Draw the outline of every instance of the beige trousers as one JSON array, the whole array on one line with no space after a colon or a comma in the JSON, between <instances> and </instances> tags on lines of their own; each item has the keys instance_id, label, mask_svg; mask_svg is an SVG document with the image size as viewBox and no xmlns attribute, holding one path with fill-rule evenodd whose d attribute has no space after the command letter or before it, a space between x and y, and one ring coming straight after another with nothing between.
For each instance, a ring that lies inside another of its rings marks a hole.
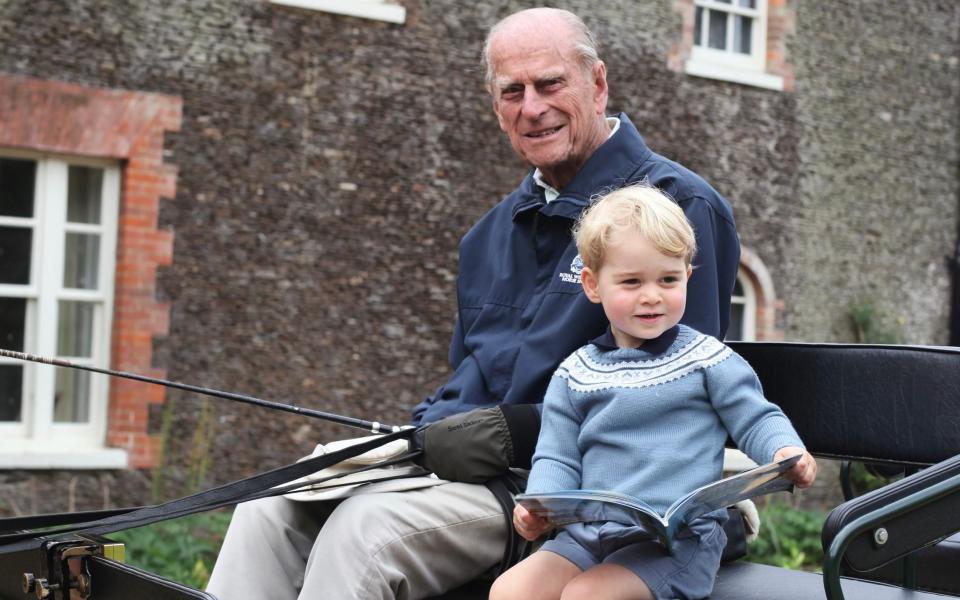
<instances>
[{"instance_id":1,"label":"beige trousers","mask_svg":"<svg viewBox=\"0 0 960 600\"><path fill-rule=\"evenodd\" d=\"M206 590L222 600L386 600L390 599L415 600L431 597L470 581L499 562L505 549L507 529L501 507L491 492L481 484L449 483L411 491L361 494L339 501L300 502L279 497L238 504Z\"/></svg>"}]
</instances>

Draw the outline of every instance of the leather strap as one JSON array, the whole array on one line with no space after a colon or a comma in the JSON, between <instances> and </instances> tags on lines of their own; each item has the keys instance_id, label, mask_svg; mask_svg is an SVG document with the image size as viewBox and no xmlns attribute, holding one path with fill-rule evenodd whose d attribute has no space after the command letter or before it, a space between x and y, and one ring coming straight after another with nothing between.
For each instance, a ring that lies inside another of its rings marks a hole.
<instances>
[{"instance_id":1,"label":"leather strap","mask_svg":"<svg viewBox=\"0 0 960 600\"><path fill-rule=\"evenodd\" d=\"M74 533L78 534L99 535L146 525L235 504L267 496L288 493L290 489L277 487L388 443L396 439L409 438L414 430L404 429L363 443L347 447L342 450L281 467L225 485L154 506L136 508L106 517L52 529L25 531L0 535L0 554L37 549L43 544L40 538ZM0 530L11 530L17 519L0 520ZM62 523L69 521L66 515L50 515L61 518L57 522ZM340 473L327 479L341 477L351 473ZM79 517L90 517L92 513L79 513ZM413 458L418 452L412 452L406 458ZM359 469L364 470L381 465L373 465Z\"/></svg>"}]
</instances>

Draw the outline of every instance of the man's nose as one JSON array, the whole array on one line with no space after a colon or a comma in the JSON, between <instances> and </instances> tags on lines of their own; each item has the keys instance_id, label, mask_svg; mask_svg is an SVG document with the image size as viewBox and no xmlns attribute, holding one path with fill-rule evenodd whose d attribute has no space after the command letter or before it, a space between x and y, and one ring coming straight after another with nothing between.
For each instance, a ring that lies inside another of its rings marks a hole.
<instances>
[{"instance_id":1,"label":"man's nose","mask_svg":"<svg viewBox=\"0 0 960 600\"><path fill-rule=\"evenodd\" d=\"M535 87L531 86L524 93L522 108L523 116L530 119L537 119L545 113L547 109L546 103Z\"/></svg>"}]
</instances>

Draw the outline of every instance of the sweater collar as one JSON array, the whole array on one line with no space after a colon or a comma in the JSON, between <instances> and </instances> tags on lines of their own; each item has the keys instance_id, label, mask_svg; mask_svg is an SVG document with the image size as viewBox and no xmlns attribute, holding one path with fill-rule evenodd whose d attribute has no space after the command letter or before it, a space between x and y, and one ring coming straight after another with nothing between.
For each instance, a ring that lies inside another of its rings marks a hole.
<instances>
[{"instance_id":1,"label":"sweater collar","mask_svg":"<svg viewBox=\"0 0 960 600\"><path fill-rule=\"evenodd\" d=\"M612 191L631 181L633 175L652 154L636 128L623 112L616 117L620 120L619 131L606 140L591 156L573 179L559 192L559 196L549 204L545 202L543 189L535 183L532 170L520 185L513 209L514 220L519 214L532 210L538 210L546 216L560 216L575 220L598 192Z\"/></svg>"},{"instance_id":2,"label":"sweater collar","mask_svg":"<svg viewBox=\"0 0 960 600\"><path fill-rule=\"evenodd\" d=\"M680 332L680 325L675 325L656 338L647 341L641 346L633 350L642 352L652 355L659 355L665 353L677 338ZM604 334L590 341L600 352L608 352L620 349L617 345L614 336L610 327L608 326Z\"/></svg>"}]
</instances>

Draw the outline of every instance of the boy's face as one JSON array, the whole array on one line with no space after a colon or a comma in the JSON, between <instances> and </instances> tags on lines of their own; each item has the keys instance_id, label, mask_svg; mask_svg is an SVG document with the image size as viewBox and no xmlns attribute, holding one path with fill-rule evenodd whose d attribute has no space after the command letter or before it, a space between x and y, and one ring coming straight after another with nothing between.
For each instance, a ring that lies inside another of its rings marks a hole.
<instances>
[{"instance_id":1,"label":"boy's face","mask_svg":"<svg viewBox=\"0 0 960 600\"><path fill-rule=\"evenodd\" d=\"M609 241L604 264L596 272L586 267L582 273L582 284L588 298L593 302L602 304L618 346L636 348L647 340L656 338L679 322L685 309L687 283L693 269L682 259L664 255L644 236L636 232L616 232Z\"/></svg>"}]
</instances>

